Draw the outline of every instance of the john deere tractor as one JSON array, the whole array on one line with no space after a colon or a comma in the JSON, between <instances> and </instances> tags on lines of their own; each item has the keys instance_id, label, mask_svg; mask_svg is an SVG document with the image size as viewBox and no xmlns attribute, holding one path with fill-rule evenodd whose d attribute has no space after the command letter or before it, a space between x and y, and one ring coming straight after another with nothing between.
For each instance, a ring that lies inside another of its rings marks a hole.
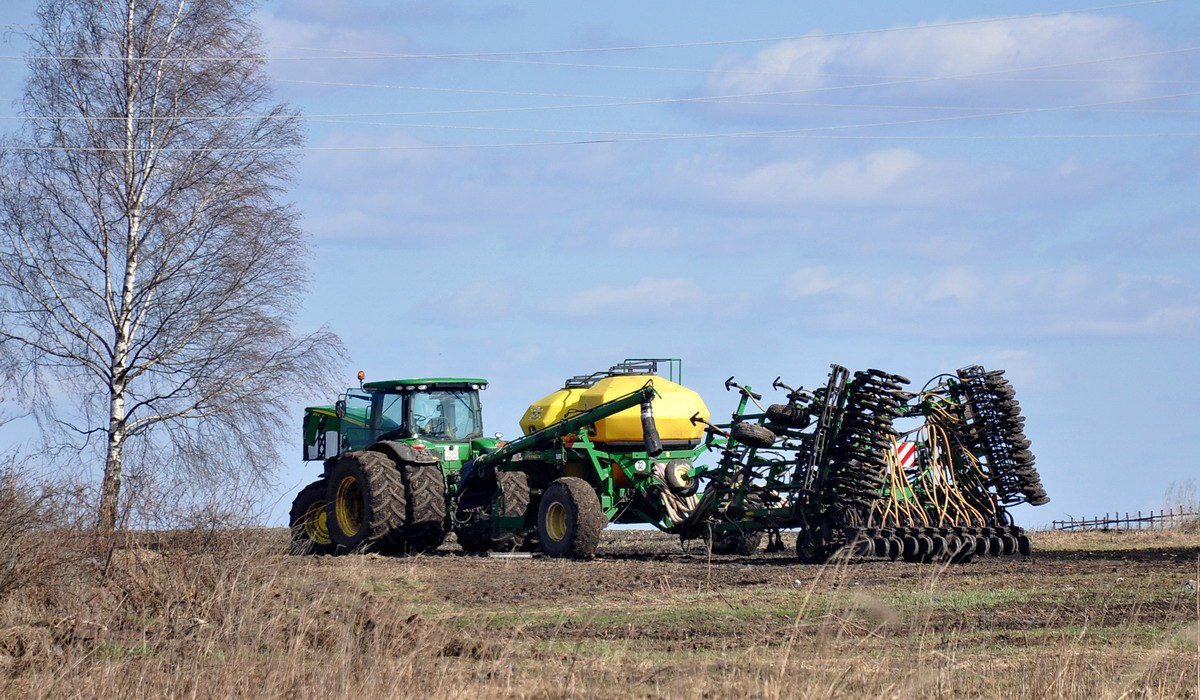
<instances>
[{"instance_id":1,"label":"john deere tractor","mask_svg":"<svg viewBox=\"0 0 1200 700\"><path fill-rule=\"evenodd\" d=\"M323 462L323 475L297 495L290 514L293 552L325 554L359 551L406 553L430 551L440 546L451 524L447 516L447 504L453 499L462 465L468 458L495 449L498 440L483 435L479 396L488 381L476 378L428 378L369 382L347 392L332 406L308 407L304 419L305 460Z\"/></svg>"}]
</instances>

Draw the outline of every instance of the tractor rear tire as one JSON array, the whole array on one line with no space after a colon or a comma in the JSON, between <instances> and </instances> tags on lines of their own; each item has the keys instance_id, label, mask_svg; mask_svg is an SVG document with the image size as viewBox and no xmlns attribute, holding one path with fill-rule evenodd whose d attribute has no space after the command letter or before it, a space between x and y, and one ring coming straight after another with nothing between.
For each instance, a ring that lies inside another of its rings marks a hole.
<instances>
[{"instance_id":1,"label":"tractor rear tire","mask_svg":"<svg viewBox=\"0 0 1200 700\"><path fill-rule=\"evenodd\" d=\"M426 465L404 464L401 470L406 496L406 523L403 540L402 553L413 554L434 552L445 539L446 504L444 478L439 464Z\"/></svg>"},{"instance_id":2,"label":"tractor rear tire","mask_svg":"<svg viewBox=\"0 0 1200 700\"><path fill-rule=\"evenodd\" d=\"M542 495L538 514L537 529L543 552L552 557L593 558L599 542L601 532L607 524L607 520L592 486L582 479L574 477L562 477L552 482Z\"/></svg>"},{"instance_id":3,"label":"tractor rear tire","mask_svg":"<svg viewBox=\"0 0 1200 700\"><path fill-rule=\"evenodd\" d=\"M289 548L289 555L326 555L335 553L335 546L328 531L326 502L327 484L326 479L320 479L302 489L295 498L291 507L289 518L291 533Z\"/></svg>"},{"instance_id":4,"label":"tractor rear tire","mask_svg":"<svg viewBox=\"0 0 1200 700\"><path fill-rule=\"evenodd\" d=\"M501 502L498 512L499 516L508 518L525 516L528 510L530 502L530 493L527 474L520 472L499 472L497 476ZM513 551L519 549L530 537L529 533L521 534L514 533L499 536L495 538L493 548L497 551Z\"/></svg>"},{"instance_id":5,"label":"tractor rear tire","mask_svg":"<svg viewBox=\"0 0 1200 700\"><path fill-rule=\"evenodd\" d=\"M337 553L387 550L400 543L406 520L406 502L404 482L393 461L379 452L360 451L344 454L331 471L327 486L326 503L328 529Z\"/></svg>"}]
</instances>

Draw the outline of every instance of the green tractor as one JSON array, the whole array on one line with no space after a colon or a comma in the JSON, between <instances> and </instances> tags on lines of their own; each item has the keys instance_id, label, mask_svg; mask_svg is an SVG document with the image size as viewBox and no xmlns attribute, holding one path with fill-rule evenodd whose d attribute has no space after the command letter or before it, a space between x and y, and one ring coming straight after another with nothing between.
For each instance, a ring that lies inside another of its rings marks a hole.
<instances>
[{"instance_id":1,"label":"green tractor","mask_svg":"<svg viewBox=\"0 0 1200 700\"><path fill-rule=\"evenodd\" d=\"M432 551L441 544L452 525L446 506L453 500L463 463L472 457L495 449L499 440L484 435L478 393L487 387L487 380L476 378L426 378L369 382L347 391L333 406L309 407L304 416L304 460L323 462L323 476L302 489L294 501L290 515L293 553L331 554L360 551L400 554Z\"/></svg>"}]
</instances>

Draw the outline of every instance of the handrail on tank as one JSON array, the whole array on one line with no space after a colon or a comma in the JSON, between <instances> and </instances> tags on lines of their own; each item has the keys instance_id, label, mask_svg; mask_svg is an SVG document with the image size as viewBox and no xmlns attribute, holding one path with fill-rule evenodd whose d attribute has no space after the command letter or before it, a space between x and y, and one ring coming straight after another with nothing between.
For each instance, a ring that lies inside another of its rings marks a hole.
<instances>
[{"instance_id":1,"label":"handrail on tank","mask_svg":"<svg viewBox=\"0 0 1200 700\"><path fill-rule=\"evenodd\" d=\"M624 376L657 375L659 364L664 362L668 367L668 374L667 379L676 383L682 383L681 358L627 358L605 370L585 375L578 375L568 378L564 384L564 388L589 388L602 379L614 376Z\"/></svg>"}]
</instances>

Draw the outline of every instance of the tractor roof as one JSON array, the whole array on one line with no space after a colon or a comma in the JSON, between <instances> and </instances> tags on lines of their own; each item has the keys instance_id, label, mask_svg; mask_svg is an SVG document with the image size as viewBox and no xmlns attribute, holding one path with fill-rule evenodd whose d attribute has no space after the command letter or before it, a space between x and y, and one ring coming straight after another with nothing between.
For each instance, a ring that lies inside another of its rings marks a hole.
<instances>
[{"instance_id":1,"label":"tractor roof","mask_svg":"<svg viewBox=\"0 0 1200 700\"><path fill-rule=\"evenodd\" d=\"M364 383L362 388L385 391L412 387L414 389L437 388L471 388L484 389L488 384L488 380L480 378L452 378L439 377L435 378L423 378L375 381Z\"/></svg>"}]
</instances>

